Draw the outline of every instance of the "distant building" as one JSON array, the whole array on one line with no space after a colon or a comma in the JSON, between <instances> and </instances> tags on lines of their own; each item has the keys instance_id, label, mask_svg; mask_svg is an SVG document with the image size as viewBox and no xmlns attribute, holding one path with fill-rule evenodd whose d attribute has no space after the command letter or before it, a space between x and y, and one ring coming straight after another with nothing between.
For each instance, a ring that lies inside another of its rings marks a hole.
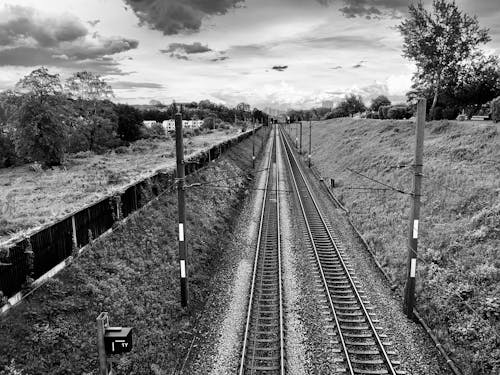
<instances>
[{"instance_id":1,"label":"distant building","mask_svg":"<svg viewBox=\"0 0 500 375\"><path fill-rule=\"evenodd\" d=\"M326 108L331 109L333 108L333 103L334 105L333 101L332 101L326 100L328 101L322 101L322 108Z\"/></svg>"},{"instance_id":2,"label":"distant building","mask_svg":"<svg viewBox=\"0 0 500 375\"><path fill-rule=\"evenodd\" d=\"M203 120L183 120L183 128L186 129L191 129L200 128L203 124ZM169 120L164 120L162 124L163 128L168 132L171 131L175 131L175 120L171 119Z\"/></svg>"},{"instance_id":3,"label":"distant building","mask_svg":"<svg viewBox=\"0 0 500 375\"><path fill-rule=\"evenodd\" d=\"M143 123L144 126L148 128L152 127L153 125L157 123L155 120L144 120Z\"/></svg>"}]
</instances>

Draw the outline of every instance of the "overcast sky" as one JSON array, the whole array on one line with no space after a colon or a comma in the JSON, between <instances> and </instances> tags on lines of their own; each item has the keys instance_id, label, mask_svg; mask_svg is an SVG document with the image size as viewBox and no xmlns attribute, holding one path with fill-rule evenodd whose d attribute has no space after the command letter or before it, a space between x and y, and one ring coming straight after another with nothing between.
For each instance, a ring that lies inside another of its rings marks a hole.
<instances>
[{"instance_id":1,"label":"overcast sky","mask_svg":"<svg viewBox=\"0 0 500 375\"><path fill-rule=\"evenodd\" d=\"M386 94L394 101L402 101L409 85L414 66L400 55L402 39L395 27L405 15L410 2L401 0L60 0L0 0L0 90L11 88L20 78L42 64L65 78L73 71L88 70L101 74L113 86L117 102L148 103L152 98L167 103L173 101L196 101L207 99L232 105L244 101L254 106L308 107L329 99L337 100L347 93L361 94L366 101L379 94ZM487 46L487 51L498 55L500 51L500 0L456 0L461 9L478 16L481 26L490 28L492 40Z\"/></svg>"}]
</instances>

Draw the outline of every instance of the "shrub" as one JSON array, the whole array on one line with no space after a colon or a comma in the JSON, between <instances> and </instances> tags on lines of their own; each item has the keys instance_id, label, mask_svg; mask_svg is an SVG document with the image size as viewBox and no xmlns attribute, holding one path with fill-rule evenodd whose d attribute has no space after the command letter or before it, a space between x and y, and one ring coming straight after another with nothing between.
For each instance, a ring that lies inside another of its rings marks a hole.
<instances>
[{"instance_id":1,"label":"shrub","mask_svg":"<svg viewBox=\"0 0 500 375\"><path fill-rule=\"evenodd\" d=\"M149 137L154 138L162 138L166 136L165 130L161 123L155 123L148 129L149 135Z\"/></svg>"},{"instance_id":2,"label":"shrub","mask_svg":"<svg viewBox=\"0 0 500 375\"><path fill-rule=\"evenodd\" d=\"M442 107L437 107L439 106L435 107L433 113L431 110L429 113L430 119L433 120L439 120L443 119L443 111Z\"/></svg>"},{"instance_id":3,"label":"shrub","mask_svg":"<svg viewBox=\"0 0 500 375\"><path fill-rule=\"evenodd\" d=\"M379 118L382 119L387 119L389 108L390 110L391 106L380 106L378 112Z\"/></svg>"},{"instance_id":4,"label":"shrub","mask_svg":"<svg viewBox=\"0 0 500 375\"><path fill-rule=\"evenodd\" d=\"M6 135L0 134L0 168L12 166L16 162L17 158L15 151L15 146L12 140Z\"/></svg>"},{"instance_id":5,"label":"shrub","mask_svg":"<svg viewBox=\"0 0 500 375\"><path fill-rule=\"evenodd\" d=\"M338 107L336 108L334 108L331 112L327 113L324 117L325 120L336 118L344 117L348 117L349 115L349 113L342 108Z\"/></svg>"},{"instance_id":6,"label":"shrub","mask_svg":"<svg viewBox=\"0 0 500 375\"><path fill-rule=\"evenodd\" d=\"M445 107L442 112L443 119L451 120L455 120L457 117L459 113L459 109L455 107Z\"/></svg>"},{"instance_id":7,"label":"shrub","mask_svg":"<svg viewBox=\"0 0 500 375\"><path fill-rule=\"evenodd\" d=\"M491 101L490 107L491 109L491 118L495 123L500 121L500 97L497 97Z\"/></svg>"},{"instance_id":8,"label":"shrub","mask_svg":"<svg viewBox=\"0 0 500 375\"><path fill-rule=\"evenodd\" d=\"M400 105L402 106L393 106L388 109L387 114L387 118L390 119L402 119L409 118L408 115L408 106L404 106Z\"/></svg>"}]
</instances>

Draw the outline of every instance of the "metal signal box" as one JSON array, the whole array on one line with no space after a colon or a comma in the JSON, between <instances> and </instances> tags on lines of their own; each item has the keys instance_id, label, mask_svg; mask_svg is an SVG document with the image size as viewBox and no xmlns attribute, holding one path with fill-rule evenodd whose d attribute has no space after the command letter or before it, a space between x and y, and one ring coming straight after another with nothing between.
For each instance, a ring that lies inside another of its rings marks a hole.
<instances>
[{"instance_id":1,"label":"metal signal box","mask_svg":"<svg viewBox=\"0 0 500 375\"><path fill-rule=\"evenodd\" d=\"M105 333L104 338L105 350L107 354L119 354L129 352L132 350L132 327L105 327Z\"/></svg>"}]
</instances>

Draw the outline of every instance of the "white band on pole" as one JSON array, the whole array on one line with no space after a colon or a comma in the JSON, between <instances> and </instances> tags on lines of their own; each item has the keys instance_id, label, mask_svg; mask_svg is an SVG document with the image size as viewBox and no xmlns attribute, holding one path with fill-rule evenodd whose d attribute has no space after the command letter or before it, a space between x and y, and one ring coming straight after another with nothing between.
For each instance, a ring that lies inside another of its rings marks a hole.
<instances>
[{"instance_id":1,"label":"white band on pole","mask_svg":"<svg viewBox=\"0 0 500 375\"><path fill-rule=\"evenodd\" d=\"M415 219L413 225L413 239L417 239L418 237L418 228L419 220L417 219Z\"/></svg>"},{"instance_id":2,"label":"white band on pole","mask_svg":"<svg viewBox=\"0 0 500 375\"><path fill-rule=\"evenodd\" d=\"M415 278L416 270L416 258L412 258L411 260L410 271L410 276L411 278Z\"/></svg>"},{"instance_id":3,"label":"white band on pole","mask_svg":"<svg viewBox=\"0 0 500 375\"><path fill-rule=\"evenodd\" d=\"M180 260L180 266L181 278L185 278L186 277L185 260Z\"/></svg>"},{"instance_id":4,"label":"white band on pole","mask_svg":"<svg viewBox=\"0 0 500 375\"><path fill-rule=\"evenodd\" d=\"M183 223L179 223L179 241L184 241L184 232Z\"/></svg>"}]
</instances>

